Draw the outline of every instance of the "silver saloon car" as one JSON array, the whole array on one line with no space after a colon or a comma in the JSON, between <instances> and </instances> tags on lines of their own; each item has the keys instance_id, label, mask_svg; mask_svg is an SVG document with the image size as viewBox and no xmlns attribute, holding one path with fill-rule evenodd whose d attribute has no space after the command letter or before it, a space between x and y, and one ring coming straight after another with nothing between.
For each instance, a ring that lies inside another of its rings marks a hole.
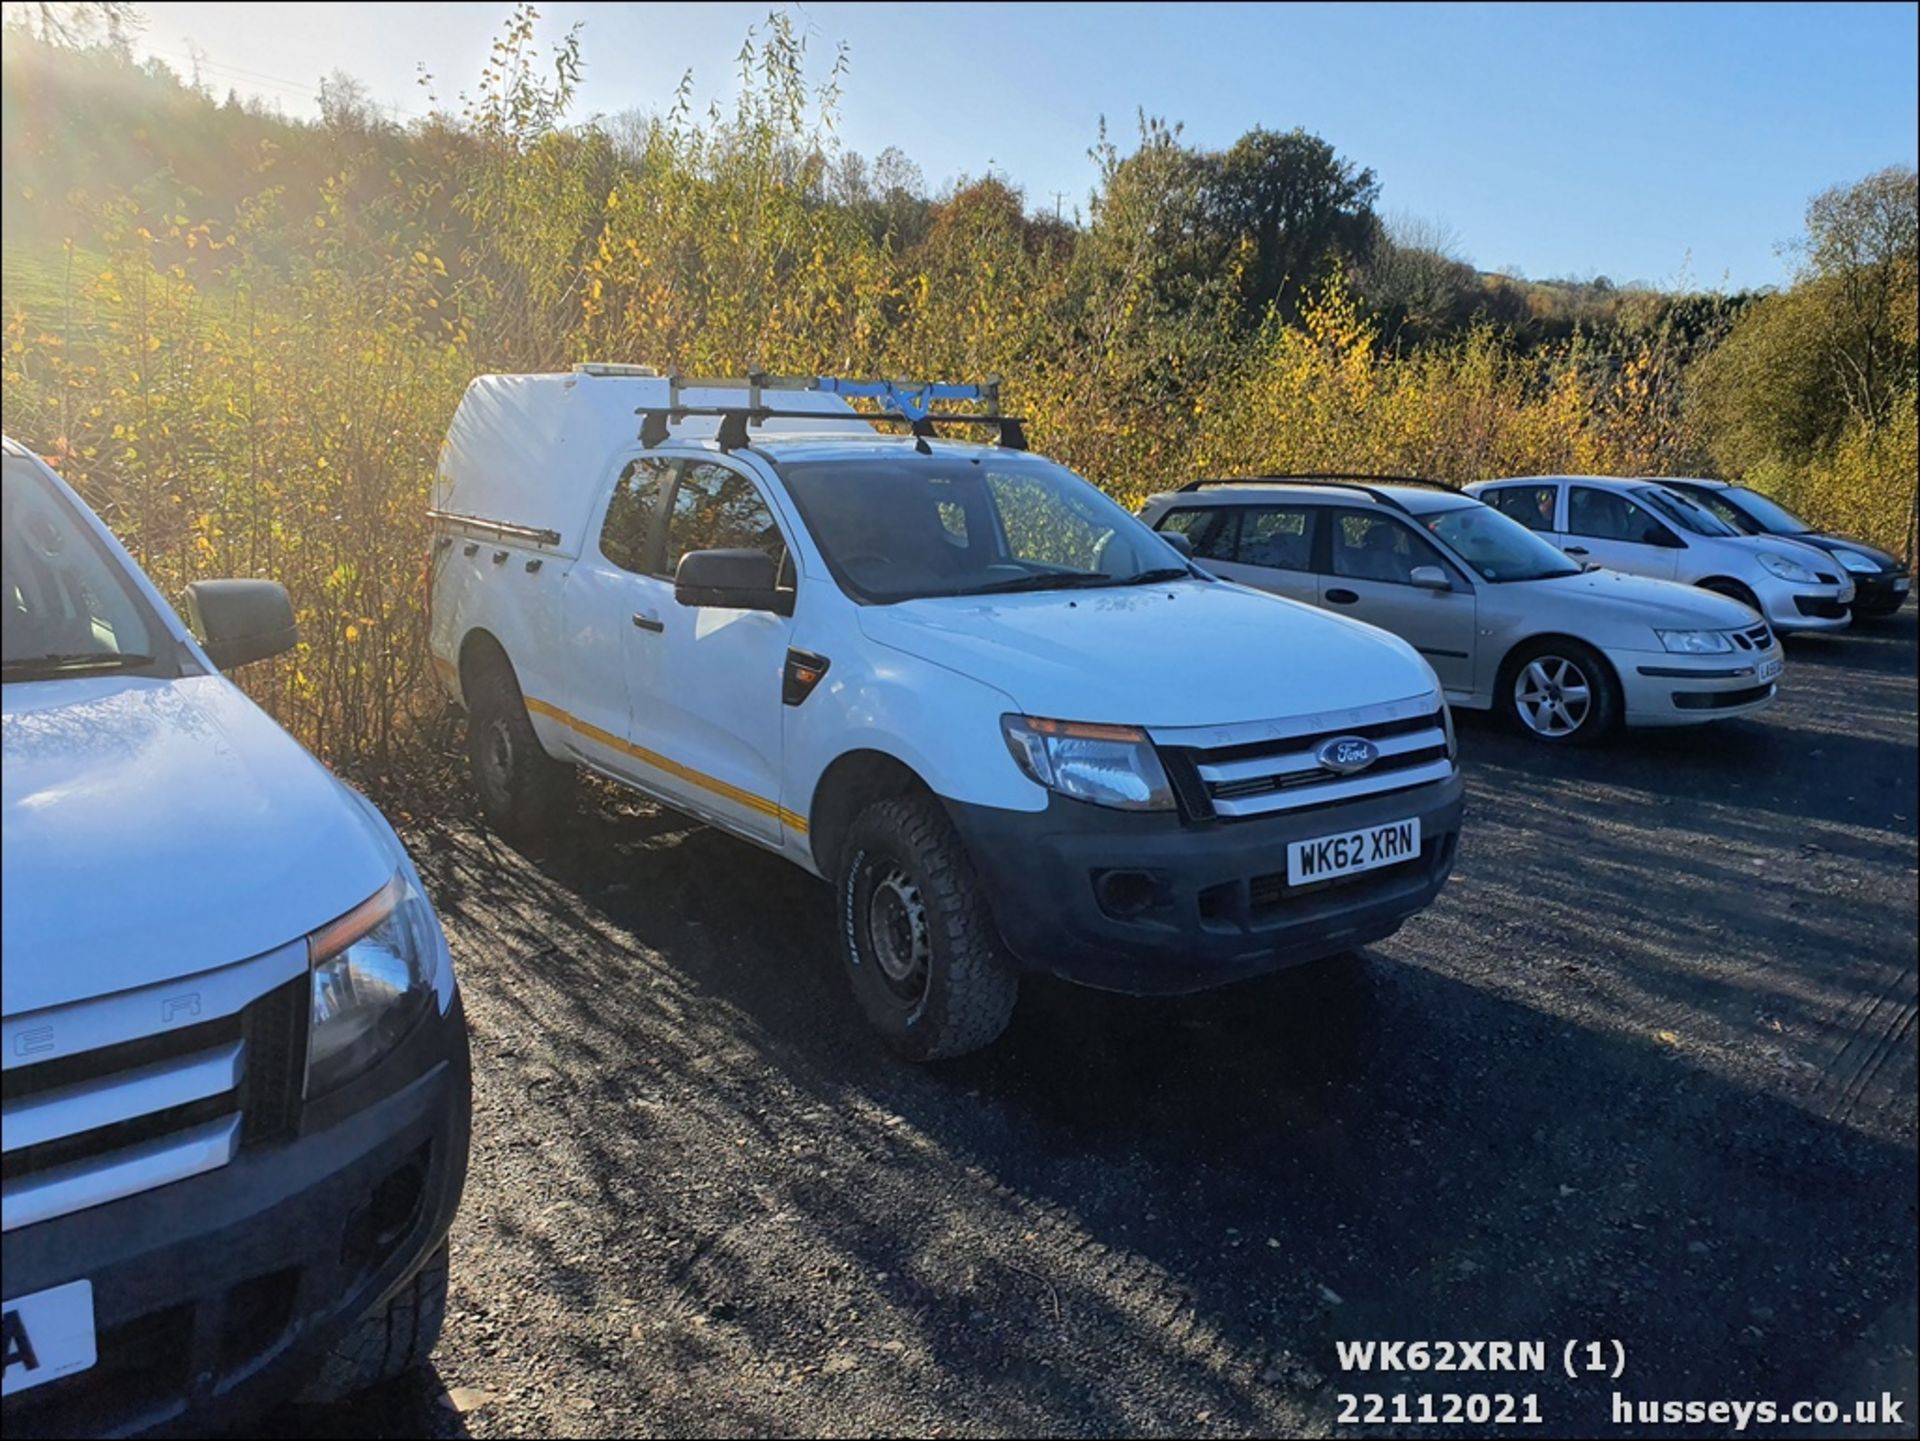
<instances>
[{"instance_id":1,"label":"silver saloon car","mask_svg":"<svg viewBox=\"0 0 1920 1441\"><path fill-rule=\"evenodd\" d=\"M1469 496L1435 484L1322 477L1274 477L1194 484L1149 498L1141 514L1156 530L1184 535L1197 562L1220 577L1360 619L1399 635L1427 657L1453 706L1501 711L1524 734L1556 745L1596 740L1617 726L1672 726L1750 714L1772 703L1783 667L1780 644L1766 620L1739 601L1688 586L1584 567L1533 532Z\"/></svg>"}]
</instances>

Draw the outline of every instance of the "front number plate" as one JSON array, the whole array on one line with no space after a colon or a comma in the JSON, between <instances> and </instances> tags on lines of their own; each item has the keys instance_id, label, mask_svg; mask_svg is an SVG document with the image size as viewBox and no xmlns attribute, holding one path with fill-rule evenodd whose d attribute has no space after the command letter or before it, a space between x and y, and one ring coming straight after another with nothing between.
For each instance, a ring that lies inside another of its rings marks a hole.
<instances>
[{"instance_id":1,"label":"front number plate","mask_svg":"<svg viewBox=\"0 0 1920 1441\"><path fill-rule=\"evenodd\" d=\"M1760 663L1758 670L1758 678L1761 683L1768 683L1774 681L1782 674L1784 661L1777 657L1764 660Z\"/></svg>"},{"instance_id":2,"label":"front number plate","mask_svg":"<svg viewBox=\"0 0 1920 1441\"><path fill-rule=\"evenodd\" d=\"M0 1395L9 1395L91 1368L97 1361L91 1282L81 1280L4 1302L4 1380Z\"/></svg>"},{"instance_id":3,"label":"front number plate","mask_svg":"<svg viewBox=\"0 0 1920 1441\"><path fill-rule=\"evenodd\" d=\"M1413 818L1290 843L1288 851L1288 884L1296 886L1355 874L1417 858L1420 850L1420 819Z\"/></svg>"}]
</instances>

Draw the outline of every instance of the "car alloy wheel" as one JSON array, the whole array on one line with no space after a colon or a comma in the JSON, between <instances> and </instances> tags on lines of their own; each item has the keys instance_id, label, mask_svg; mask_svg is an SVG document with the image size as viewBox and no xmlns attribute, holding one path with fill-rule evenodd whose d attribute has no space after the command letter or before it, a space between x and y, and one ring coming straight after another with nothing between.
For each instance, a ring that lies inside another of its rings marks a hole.
<instances>
[{"instance_id":1,"label":"car alloy wheel","mask_svg":"<svg viewBox=\"0 0 1920 1441\"><path fill-rule=\"evenodd\" d=\"M1523 723L1535 733L1555 740L1572 736L1586 723L1592 706L1592 688L1588 677L1578 665L1567 658L1549 654L1531 659L1514 678L1515 708Z\"/></svg>"}]
</instances>

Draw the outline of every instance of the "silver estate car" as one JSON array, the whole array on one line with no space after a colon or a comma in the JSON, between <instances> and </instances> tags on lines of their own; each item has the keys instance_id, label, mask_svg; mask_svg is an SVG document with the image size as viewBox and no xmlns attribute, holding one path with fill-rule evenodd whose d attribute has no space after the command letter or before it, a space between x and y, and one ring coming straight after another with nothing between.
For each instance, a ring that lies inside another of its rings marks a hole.
<instances>
[{"instance_id":1,"label":"silver estate car","mask_svg":"<svg viewBox=\"0 0 1920 1441\"><path fill-rule=\"evenodd\" d=\"M1659 481L1585 476L1546 476L1478 482L1464 490L1536 532L1575 558L1614 570L1697 586L1733 597L1759 612L1778 633L1839 630L1849 625L1856 586L1846 570L1825 551L1790 538L1746 535L1693 499Z\"/></svg>"},{"instance_id":2,"label":"silver estate car","mask_svg":"<svg viewBox=\"0 0 1920 1441\"><path fill-rule=\"evenodd\" d=\"M1584 567L1515 521L1468 496L1431 482L1315 476L1203 481L1149 498L1141 517L1164 533L1184 535L1197 561L1221 577L1369 622L1408 640L1428 659L1453 706L1499 710L1528 736L1560 745L1598 739L1620 723L1633 726L1683 725L1749 714L1771 704L1783 666L1780 644L1768 625L1744 604L1691 587Z\"/></svg>"}]
</instances>

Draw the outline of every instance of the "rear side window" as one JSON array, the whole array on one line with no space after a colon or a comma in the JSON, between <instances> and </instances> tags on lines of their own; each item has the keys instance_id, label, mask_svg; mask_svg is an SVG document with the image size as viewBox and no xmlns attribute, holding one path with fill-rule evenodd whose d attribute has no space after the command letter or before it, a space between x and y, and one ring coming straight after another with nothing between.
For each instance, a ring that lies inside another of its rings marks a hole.
<instances>
[{"instance_id":1,"label":"rear side window","mask_svg":"<svg viewBox=\"0 0 1920 1441\"><path fill-rule=\"evenodd\" d=\"M1354 511L1338 512L1332 535L1332 574L1347 578L1410 585L1412 569L1422 566L1447 567L1431 544L1407 525L1380 515Z\"/></svg>"},{"instance_id":2,"label":"rear side window","mask_svg":"<svg viewBox=\"0 0 1920 1441\"><path fill-rule=\"evenodd\" d=\"M635 573L646 573L649 545L657 517L661 493L670 475L672 462L658 457L641 457L628 464L617 481L601 531L600 550L607 559L624 570Z\"/></svg>"},{"instance_id":3,"label":"rear side window","mask_svg":"<svg viewBox=\"0 0 1920 1441\"><path fill-rule=\"evenodd\" d=\"M1490 506L1530 529L1542 532L1555 531L1556 486L1540 486L1508 486L1481 492L1479 498Z\"/></svg>"},{"instance_id":4,"label":"rear side window","mask_svg":"<svg viewBox=\"0 0 1920 1441\"><path fill-rule=\"evenodd\" d=\"M784 574L786 547L783 536L760 492L745 475L721 464L703 462L688 465L680 478L669 512L663 574L673 576L682 557L695 550L748 548L762 550L775 562L776 570Z\"/></svg>"},{"instance_id":5,"label":"rear side window","mask_svg":"<svg viewBox=\"0 0 1920 1441\"><path fill-rule=\"evenodd\" d=\"M1248 508L1242 512L1236 559L1243 564L1303 572L1312 570L1314 509L1296 506Z\"/></svg>"},{"instance_id":6,"label":"rear side window","mask_svg":"<svg viewBox=\"0 0 1920 1441\"><path fill-rule=\"evenodd\" d=\"M1614 492L1586 486L1574 486L1569 491L1568 532L1577 536L1639 544L1662 545L1670 534L1664 525L1638 504Z\"/></svg>"},{"instance_id":7,"label":"rear side window","mask_svg":"<svg viewBox=\"0 0 1920 1441\"><path fill-rule=\"evenodd\" d=\"M1230 562L1235 559L1234 550L1238 512L1230 507L1214 507L1177 509L1165 516L1156 528L1164 532L1173 532L1185 535L1191 544L1195 558Z\"/></svg>"}]
</instances>

